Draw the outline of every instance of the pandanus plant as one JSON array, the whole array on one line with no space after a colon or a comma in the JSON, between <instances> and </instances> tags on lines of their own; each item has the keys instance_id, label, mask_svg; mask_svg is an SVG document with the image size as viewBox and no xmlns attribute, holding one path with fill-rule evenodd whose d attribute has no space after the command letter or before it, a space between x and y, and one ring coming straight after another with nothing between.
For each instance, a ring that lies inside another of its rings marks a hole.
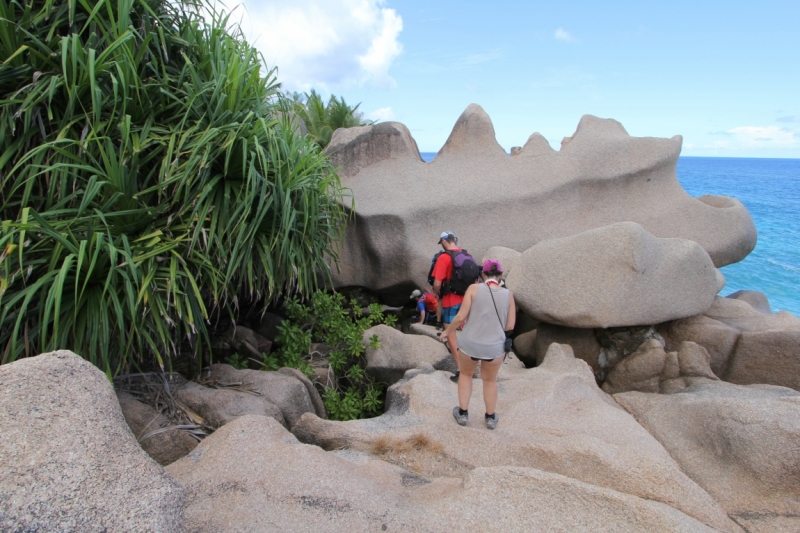
<instances>
[{"instance_id":1,"label":"pandanus plant","mask_svg":"<svg viewBox=\"0 0 800 533\"><path fill-rule=\"evenodd\" d=\"M283 294L310 294L329 273L328 260L336 260L334 242L341 238L346 220L347 193L317 144L295 133L284 115L275 74L225 15L204 4L155 0L0 0L0 359L2 363L56 349L72 349L112 376L151 361L168 367L177 353L188 349L198 363L209 350L209 317L216 312L235 314L237 298L243 295L267 303Z\"/></svg>"}]
</instances>

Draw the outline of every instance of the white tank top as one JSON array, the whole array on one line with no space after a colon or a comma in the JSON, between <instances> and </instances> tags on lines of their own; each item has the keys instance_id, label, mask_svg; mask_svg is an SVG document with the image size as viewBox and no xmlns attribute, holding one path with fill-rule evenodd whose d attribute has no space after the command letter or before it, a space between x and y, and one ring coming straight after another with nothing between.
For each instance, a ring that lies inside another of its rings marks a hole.
<instances>
[{"instance_id":1,"label":"white tank top","mask_svg":"<svg viewBox=\"0 0 800 533\"><path fill-rule=\"evenodd\" d=\"M507 320L510 291L493 283L489 284L479 284L476 294L471 304L470 311L462 331L458 336L458 348L466 355L479 359L490 360L504 355L505 335L504 331Z\"/></svg>"}]
</instances>

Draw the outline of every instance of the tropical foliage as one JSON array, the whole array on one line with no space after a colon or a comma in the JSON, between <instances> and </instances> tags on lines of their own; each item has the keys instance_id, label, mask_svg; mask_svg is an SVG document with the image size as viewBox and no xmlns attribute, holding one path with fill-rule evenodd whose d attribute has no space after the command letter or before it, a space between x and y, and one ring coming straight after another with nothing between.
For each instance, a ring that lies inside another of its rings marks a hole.
<instances>
[{"instance_id":1,"label":"tropical foliage","mask_svg":"<svg viewBox=\"0 0 800 533\"><path fill-rule=\"evenodd\" d=\"M164 0L0 0L0 331L1 363L66 346L87 358L111 375L153 358L164 367L177 352L188 350L199 360L209 349L208 318L217 312L234 314L240 296L268 302L281 294L310 293L318 286L317 274L329 272L324 256L337 257L331 243L343 234L345 193L337 176L316 145L276 118L281 107L275 73L264 69L262 58L225 16L204 5Z\"/></svg>"},{"instance_id":2,"label":"tropical foliage","mask_svg":"<svg viewBox=\"0 0 800 533\"><path fill-rule=\"evenodd\" d=\"M283 345L279 353L266 356L264 362L266 368L275 369L285 366L295 367L310 375L311 369L306 359L313 342L323 342L331 348L329 364L338 379L324 389L323 400L329 417L335 420L348 420L379 415L383 405L384 386L365 374L365 353L367 346L378 348L380 344L376 335L365 341L364 332L375 324L396 325L396 316L384 314L380 304L370 305L368 314L364 314L355 300L346 305L344 295L317 291L306 303L295 297L287 300L284 305L288 319L279 327L280 333L277 339Z\"/></svg>"},{"instance_id":3,"label":"tropical foliage","mask_svg":"<svg viewBox=\"0 0 800 533\"><path fill-rule=\"evenodd\" d=\"M294 93L290 96L292 105L291 110L302 119L306 126L308 136L312 138L320 147L324 148L329 144L335 129L373 124L373 121L366 120L358 109L360 104L353 107L346 103L343 97L337 97L332 94L326 104L323 99L313 88L309 93Z\"/></svg>"}]
</instances>

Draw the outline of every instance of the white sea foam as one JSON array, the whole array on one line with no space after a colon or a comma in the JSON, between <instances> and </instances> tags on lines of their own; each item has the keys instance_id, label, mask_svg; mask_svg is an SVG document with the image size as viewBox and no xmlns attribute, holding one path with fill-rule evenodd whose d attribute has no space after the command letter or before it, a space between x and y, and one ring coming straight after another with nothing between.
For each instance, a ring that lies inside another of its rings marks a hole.
<instances>
[{"instance_id":1,"label":"white sea foam","mask_svg":"<svg viewBox=\"0 0 800 533\"><path fill-rule=\"evenodd\" d=\"M766 261L771 264L779 267L790 272L796 273L800 273L800 267L793 266L775 260L767 257Z\"/></svg>"}]
</instances>

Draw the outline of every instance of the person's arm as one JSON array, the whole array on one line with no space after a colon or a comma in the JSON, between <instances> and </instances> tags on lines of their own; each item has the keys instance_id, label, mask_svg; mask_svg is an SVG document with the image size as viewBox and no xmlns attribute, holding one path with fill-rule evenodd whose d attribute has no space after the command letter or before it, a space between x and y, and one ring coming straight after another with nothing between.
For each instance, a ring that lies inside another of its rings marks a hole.
<instances>
[{"instance_id":1,"label":"person's arm","mask_svg":"<svg viewBox=\"0 0 800 533\"><path fill-rule=\"evenodd\" d=\"M509 305L507 318L506 323L504 330L507 331L513 331L515 327L516 319L516 308L513 293L509 290Z\"/></svg>"},{"instance_id":2,"label":"person's arm","mask_svg":"<svg viewBox=\"0 0 800 533\"><path fill-rule=\"evenodd\" d=\"M452 258L446 253L442 253L437 260L432 274L434 278L433 289L434 294L440 299L442 296L441 291L443 283L449 277L448 268Z\"/></svg>"},{"instance_id":3,"label":"person's arm","mask_svg":"<svg viewBox=\"0 0 800 533\"><path fill-rule=\"evenodd\" d=\"M461 307L452 322L450 322L441 334L450 338L451 334L455 338L455 332L464 322L469 315L469 310L472 305L472 301L475 297L475 295L478 291L478 285L470 285L465 294L464 292L464 300L461 304Z\"/></svg>"},{"instance_id":4,"label":"person's arm","mask_svg":"<svg viewBox=\"0 0 800 533\"><path fill-rule=\"evenodd\" d=\"M426 312L423 308L420 312L420 324L425 324L426 318Z\"/></svg>"}]
</instances>

